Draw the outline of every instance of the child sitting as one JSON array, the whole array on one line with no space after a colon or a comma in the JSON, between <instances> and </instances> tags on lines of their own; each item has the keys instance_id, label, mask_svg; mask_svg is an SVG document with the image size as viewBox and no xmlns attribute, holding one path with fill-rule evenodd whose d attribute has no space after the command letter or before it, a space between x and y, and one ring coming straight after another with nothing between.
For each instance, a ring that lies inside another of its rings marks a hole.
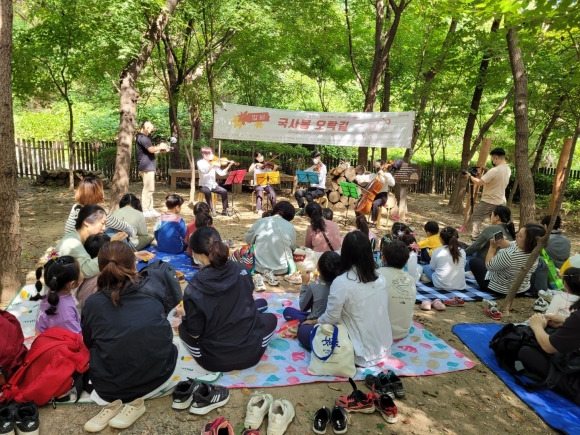
<instances>
[{"instance_id":1,"label":"child sitting","mask_svg":"<svg viewBox=\"0 0 580 435\"><path fill-rule=\"evenodd\" d=\"M71 256L64 256L49 260L44 267L45 283L48 287L48 294L44 296L40 296L40 290L42 286L40 279L42 268L37 269L37 279L36 288L38 292L31 300L41 300L35 327L38 334L42 333L46 330L52 327L61 327L69 330L75 333L81 333L80 317L76 307L77 303L75 298L72 294L73 289L77 288L83 281L83 275L79 263Z\"/></svg>"},{"instance_id":2,"label":"child sitting","mask_svg":"<svg viewBox=\"0 0 580 435\"><path fill-rule=\"evenodd\" d=\"M439 224L435 221L428 221L424 226L424 230L427 236L427 238L418 242L418 246L420 251L419 260L419 264L428 264L432 257L434 249L441 246L441 241L439 235Z\"/></svg>"},{"instance_id":3,"label":"child sitting","mask_svg":"<svg viewBox=\"0 0 580 435\"><path fill-rule=\"evenodd\" d=\"M393 340L404 338L408 333L411 327L414 308L416 297L416 289L415 284L411 276L403 270L409 259L409 251L406 245L401 241L395 240L390 243L384 243L382 247L382 260L385 267L379 268L379 272L384 276L387 282L386 288L389 298L388 308Z\"/></svg>"},{"instance_id":4,"label":"child sitting","mask_svg":"<svg viewBox=\"0 0 580 435\"><path fill-rule=\"evenodd\" d=\"M194 220L188 224L186 230L185 241L188 242L190 237L195 231L197 228L195 220L196 216L200 213L204 213L211 214L211 210L209 206L206 202L197 202L193 208L193 212ZM187 254L191 256L192 254L191 250L189 246L186 247Z\"/></svg>"},{"instance_id":5,"label":"child sitting","mask_svg":"<svg viewBox=\"0 0 580 435\"><path fill-rule=\"evenodd\" d=\"M364 215L360 215L356 217L355 222L356 229L359 230L368 236L369 240L371 243L371 247L373 251L377 250L379 247L379 240L375 233L370 230L368 223Z\"/></svg>"},{"instance_id":6,"label":"child sitting","mask_svg":"<svg viewBox=\"0 0 580 435\"><path fill-rule=\"evenodd\" d=\"M435 249L431 258L430 264L424 266L423 271L427 278L431 280L436 288L447 290L462 290L466 288L465 275L464 266L465 268L466 255L464 250L460 248L458 239L459 237L457 230L452 227L445 227L440 234L440 238L443 245Z\"/></svg>"},{"instance_id":7,"label":"child sitting","mask_svg":"<svg viewBox=\"0 0 580 435\"><path fill-rule=\"evenodd\" d=\"M127 222L134 230L134 235L129 240L131 245L138 251L143 249L150 245L154 236L148 233L147 227L144 214L143 214L141 202L134 194L128 193L123 196L119 202L119 208L111 215L121 221ZM115 229L107 229L106 233L110 236L117 232Z\"/></svg>"},{"instance_id":8,"label":"child sitting","mask_svg":"<svg viewBox=\"0 0 580 435\"><path fill-rule=\"evenodd\" d=\"M329 221L333 221L333 213L332 209L328 208L322 208L323 218Z\"/></svg>"},{"instance_id":9,"label":"child sitting","mask_svg":"<svg viewBox=\"0 0 580 435\"><path fill-rule=\"evenodd\" d=\"M96 258L102 245L103 245L111 240L107 234L103 233L97 233L99 234L90 235L86 240L83 246L91 258Z\"/></svg>"},{"instance_id":10,"label":"child sitting","mask_svg":"<svg viewBox=\"0 0 580 435\"><path fill-rule=\"evenodd\" d=\"M420 277L422 273L422 267L418 263L418 257L419 251L417 242L414 236L410 234L406 234L398 238L406 245L409 252L409 258L406 265L403 270L411 275L415 283L419 282Z\"/></svg>"},{"instance_id":11,"label":"child sitting","mask_svg":"<svg viewBox=\"0 0 580 435\"><path fill-rule=\"evenodd\" d=\"M174 254L178 254L183 252L187 246L186 237L186 228L184 220L179 215L184 200L180 195L174 194L168 194L165 200L165 203L167 208L167 212L163 214L157 219L154 230L154 235L157 242L158 249L163 252Z\"/></svg>"},{"instance_id":12,"label":"child sitting","mask_svg":"<svg viewBox=\"0 0 580 435\"><path fill-rule=\"evenodd\" d=\"M340 255L333 251L327 251L322 254L318 261L317 266L319 273L319 278L314 282L310 284L310 271L303 270L301 275L302 281L302 285L299 298L300 310L290 307L284 308L283 315L286 320L299 320L301 324L298 329L298 333L297 337L302 346L310 351L310 333L315 325L301 323L308 319L316 319L325 312L327 304L328 297L330 290L330 286L336 277L339 269L340 261ZM311 308L310 312L306 311Z\"/></svg>"}]
</instances>

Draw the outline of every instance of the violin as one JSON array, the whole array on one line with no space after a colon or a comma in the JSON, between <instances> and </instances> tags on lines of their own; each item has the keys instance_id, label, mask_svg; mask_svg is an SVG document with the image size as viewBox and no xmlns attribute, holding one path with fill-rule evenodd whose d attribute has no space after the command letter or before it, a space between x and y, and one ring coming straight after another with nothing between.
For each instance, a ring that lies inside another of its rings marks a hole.
<instances>
[{"instance_id":1,"label":"violin","mask_svg":"<svg viewBox=\"0 0 580 435\"><path fill-rule=\"evenodd\" d=\"M262 162L262 168L265 169L269 169L274 170L279 164L273 160L278 157L279 157L280 154L270 158L270 160Z\"/></svg>"},{"instance_id":2,"label":"violin","mask_svg":"<svg viewBox=\"0 0 580 435\"><path fill-rule=\"evenodd\" d=\"M314 166L313 171L319 173L320 173L322 165L322 162L320 162L315 165Z\"/></svg>"},{"instance_id":3,"label":"violin","mask_svg":"<svg viewBox=\"0 0 580 435\"><path fill-rule=\"evenodd\" d=\"M214 156L214 157L210 162L210 164L217 166L218 165L221 167L229 165L230 163L238 167L239 163L232 160L227 159L226 157L222 157Z\"/></svg>"}]
</instances>

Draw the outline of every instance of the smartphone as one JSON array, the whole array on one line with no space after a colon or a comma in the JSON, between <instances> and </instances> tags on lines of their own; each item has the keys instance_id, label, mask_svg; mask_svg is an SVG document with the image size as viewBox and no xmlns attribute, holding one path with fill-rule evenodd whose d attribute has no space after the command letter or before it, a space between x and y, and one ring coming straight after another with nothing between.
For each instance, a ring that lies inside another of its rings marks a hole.
<instances>
[{"instance_id":1,"label":"smartphone","mask_svg":"<svg viewBox=\"0 0 580 435\"><path fill-rule=\"evenodd\" d=\"M496 242L500 240L504 237L502 232L500 231L498 232L496 232L493 236L493 237Z\"/></svg>"}]
</instances>

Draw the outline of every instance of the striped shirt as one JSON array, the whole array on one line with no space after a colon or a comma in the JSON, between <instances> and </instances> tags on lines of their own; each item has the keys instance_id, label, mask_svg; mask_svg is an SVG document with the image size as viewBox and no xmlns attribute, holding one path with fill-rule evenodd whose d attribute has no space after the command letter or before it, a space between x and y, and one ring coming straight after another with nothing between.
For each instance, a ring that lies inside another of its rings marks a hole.
<instances>
[{"instance_id":1,"label":"striped shirt","mask_svg":"<svg viewBox=\"0 0 580 435\"><path fill-rule=\"evenodd\" d=\"M512 241L510 246L497 252L495 256L486 263L487 272L485 278L489 283L488 288L498 293L507 294L512 284L515 280L520 271L525 265L530 254L526 253L518 248L516 242ZM536 260L526 275L517 292L522 293L526 291L530 288L530 278L532 273L536 270L538 262Z\"/></svg>"}]
</instances>

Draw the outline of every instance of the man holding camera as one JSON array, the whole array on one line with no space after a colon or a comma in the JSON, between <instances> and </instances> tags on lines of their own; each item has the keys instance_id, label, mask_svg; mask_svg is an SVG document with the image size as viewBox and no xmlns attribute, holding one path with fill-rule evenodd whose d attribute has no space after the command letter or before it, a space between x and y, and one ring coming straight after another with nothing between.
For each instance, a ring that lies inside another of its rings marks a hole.
<instances>
[{"instance_id":1,"label":"man holding camera","mask_svg":"<svg viewBox=\"0 0 580 435\"><path fill-rule=\"evenodd\" d=\"M495 207L506 203L505 190L508 184L511 174L511 168L506 164L505 151L503 148L495 148L490 153L493 167L480 178L474 176L468 172L465 175L473 184L476 188L483 185L483 190L481 200L474 208L473 213L470 219L472 223L472 234L471 239L474 240L481 234L481 226L484 220L490 216Z\"/></svg>"}]
</instances>

